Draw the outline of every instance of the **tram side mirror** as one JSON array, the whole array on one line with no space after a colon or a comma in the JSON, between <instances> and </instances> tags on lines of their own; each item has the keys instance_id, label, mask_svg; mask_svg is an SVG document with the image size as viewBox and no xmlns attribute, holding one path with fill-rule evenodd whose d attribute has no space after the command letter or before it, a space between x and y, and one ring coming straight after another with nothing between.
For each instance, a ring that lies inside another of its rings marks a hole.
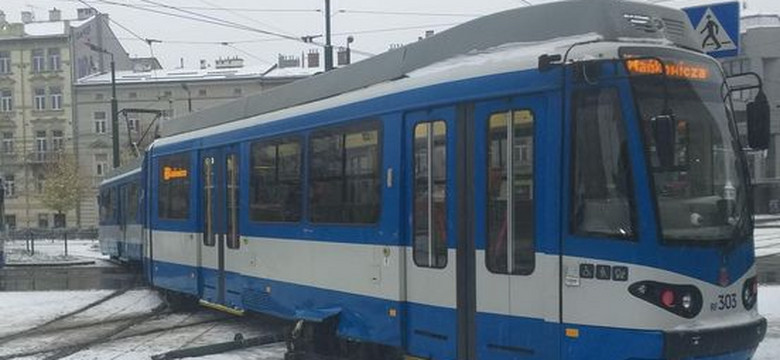
<instances>
[{"instance_id":1,"label":"tram side mirror","mask_svg":"<svg viewBox=\"0 0 780 360\"><path fill-rule=\"evenodd\" d=\"M677 125L676 116L669 108L660 115L651 118L651 122L653 130L653 134L655 142L656 152L661 168L669 168L674 166L675 152L677 129Z\"/></svg>"},{"instance_id":2,"label":"tram side mirror","mask_svg":"<svg viewBox=\"0 0 780 360\"><path fill-rule=\"evenodd\" d=\"M757 150L766 150L769 148L770 136L770 109L768 99L761 88L758 93L753 102L747 103L748 140L750 148Z\"/></svg>"}]
</instances>

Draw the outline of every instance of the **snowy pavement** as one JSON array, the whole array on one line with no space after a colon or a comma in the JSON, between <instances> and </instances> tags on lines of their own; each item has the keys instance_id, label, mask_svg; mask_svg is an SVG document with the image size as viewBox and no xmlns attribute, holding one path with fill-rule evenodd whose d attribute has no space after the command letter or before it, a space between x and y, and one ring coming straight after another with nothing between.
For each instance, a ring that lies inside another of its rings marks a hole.
<instances>
[{"instance_id":1,"label":"snowy pavement","mask_svg":"<svg viewBox=\"0 0 780 360\"><path fill-rule=\"evenodd\" d=\"M99 264L104 260L108 260L108 256L101 254L98 240L68 240L68 254L65 256L65 248L63 240L42 240L40 239L35 241L34 247L35 253L31 255L27 248L27 242L23 240L7 241L5 244L6 260L9 265L57 264L61 265L91 263L95 263Z\"/></svg>"},{"instance_id":2,"label":"snowy pavement","mask_svg":"<svg viewBox=\"0 0 780 360\"><path fill-rule=\"evenodd\" d=\"M77 314L52 322L56 318L84 307L108 296L112 291L44 292L12 292L0 293L0 349L0 359L22 358L27 359L44 359L72 346L91 342L97 339L106 340L84 348L63 358L71 360L104 359L118 360L147 359L151 356L173 350L228 341L232 340L237 332L248 338L267 334L279 328L279 323L273 320L254 317L240 318L204 309L194 313L152 313L162 302L155 292L147 290L135 290L127 292ZM204 357L211 360L246 359L261 359L272 360L283 359L284 345L276 344L223 354ZM16 338L11 335L27 330L26 335Z\"/></svg>"}]
</instances>

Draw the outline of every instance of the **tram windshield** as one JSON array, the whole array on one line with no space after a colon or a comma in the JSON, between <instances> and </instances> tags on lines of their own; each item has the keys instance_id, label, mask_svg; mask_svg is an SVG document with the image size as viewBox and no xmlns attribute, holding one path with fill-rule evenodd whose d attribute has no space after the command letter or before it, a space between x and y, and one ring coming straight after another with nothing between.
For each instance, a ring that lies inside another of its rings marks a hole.
<instances>
[{"instance_id":1,"label":"tram windshield","mask_svg":"<svg viewBox=\"0 0 780 360\"><path fill-rule=\"evenodd\" d=\"M635 97L654 188L663 240L686 243L695 242L720 242L747 238L751 225L744 160L728 100L724 101L725 89L721 72L710 61L675 54L675 61L664 55L665 75L661 72L630 77ZM629 60L629 73L633 71Z\"/></svg>"}]
</instances>

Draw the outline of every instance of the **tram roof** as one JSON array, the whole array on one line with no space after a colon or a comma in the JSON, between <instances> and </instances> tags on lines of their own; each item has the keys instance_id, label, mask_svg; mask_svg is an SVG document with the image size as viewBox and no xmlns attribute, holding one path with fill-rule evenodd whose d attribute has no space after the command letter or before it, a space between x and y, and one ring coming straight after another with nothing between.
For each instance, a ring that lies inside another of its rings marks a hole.
<instances>
[{"instance_id":1,"label":"tram roof","mask_svg":"<svg viewBox=\"0 0 780 360\"><path fill-rule=\"evenodd\" d=\"M402 78L411 72L462 54L484 50L511 43L538 42L587 34L595 34L605 41L617 41L625 39L647 39L666 40L679 47L697 50L692 28L684 12L672 8L641 2L618 0L568 0L508 10L479 18L457 26L428 38L327 73L323 73L263 92L171 120L162 128L162 135L166 137L206 128L324 99L377 84Z\"/></svg>"},{"instance_id":2,"label":"tram roof","mask_svg":"<svg viewBox=\"0 0 780 360\"><path fill-rule=\"evenodd\" d=\"M121 179L127 176L140 172L141 167L143 159L139 157L131 160L127 163L108 172L104 178L101 182L101 185L107 184Z\"/></svg>"}]
</instances>

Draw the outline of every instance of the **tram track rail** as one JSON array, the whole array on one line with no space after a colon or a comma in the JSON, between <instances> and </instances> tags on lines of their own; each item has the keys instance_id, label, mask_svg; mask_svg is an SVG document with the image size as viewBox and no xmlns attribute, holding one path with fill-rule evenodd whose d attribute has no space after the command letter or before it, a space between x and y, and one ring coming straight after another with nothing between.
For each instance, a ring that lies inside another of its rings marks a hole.
<instances>
[{"instance_id":1,"label":"tram track rail","mask_svg":"<svg viewBox=\"0 0 780 360\"><path fill-rule=\"evenodd\" d=\"M135 287L126 287L110 293L106 296L72 311L58 316L41 324L25 330L7 335L0 336L0 346L23 337L60 330L55 325L107 302L124 294L133 289Z\"/></svg>"},{"instance_id":2,"label":"tram track rail","mask_svg":"<svg viewBox=\"0 0 780 360\"><path fill-rule=\"evenodd\" d=\"M67 329L62 328L57 330L68 331L93 329L112 324L118 325L95 336L85 337L67 345L39 348L34 350L18 352L4 355L0 355L0 360L10 360L10 359L45 355L40 359L47 360L58 360L87 349L91 347L115 341L158 334L210 324L217 324L236 320L231 316L222 316L184 323L179 323L172 325L126 333L134 327L138 326L154 318L167 313L168 308L164 304L155 308L152 312L141 315L116 319L71 327ZM38 333L33 336L42 336L53 332Z\"/></svg>"}]
</instances>

